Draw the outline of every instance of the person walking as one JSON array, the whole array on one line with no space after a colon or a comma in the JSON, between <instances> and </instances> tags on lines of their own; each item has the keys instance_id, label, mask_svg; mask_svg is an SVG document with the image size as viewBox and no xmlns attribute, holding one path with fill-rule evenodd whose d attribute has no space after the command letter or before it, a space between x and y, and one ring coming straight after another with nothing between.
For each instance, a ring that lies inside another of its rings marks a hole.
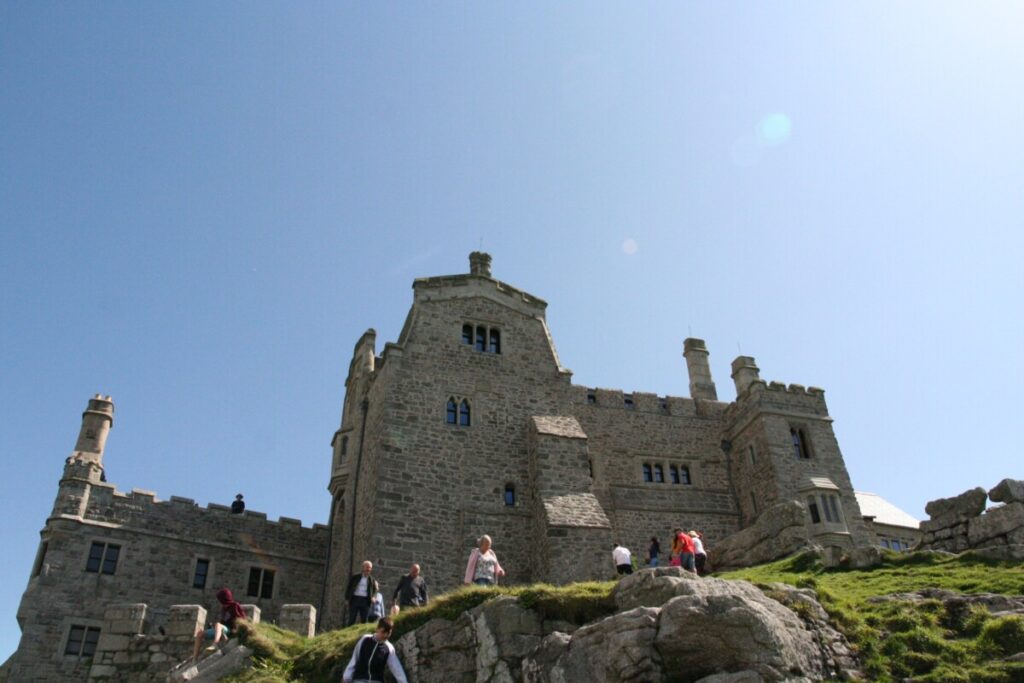
<instances>
[{"instance_id":1,"label":"person walking","mask_svg":"<svg viewBox=\"0 0 1024 683\"><path fill-rule=\"evenodd\" d=\"M692 530L688 533L692 540L694 546L695 570L698 575L703 576L706 574L706 570L707 554L703 543L702 536L697 530Z\"/></svg>"},{"instance_id":2,"label":"person walking","mask_svg":"<svg viewBox=\"0 0 1024 683\"><path fill-rule=\"evenodd\" d=\"M420 565L412 564L409 573L401 578L393 594L392 603L399 608L408 607L417 607L426 605L428 601L427 584L421 573Z\"/></svg>"},{"instance_id":3,"label":"person walking","mask_svg":"<svg viewBox=\"0 0 1024 683\"><path fill-rule=\"evenodd\" d=\"M653 567L658 567L659 565L660 543L656 537L651 537L648 552L648 566Z\"/></svg>"},{"instance_id":4,"label":"person walking","mask_svg":"<svg viewBox=\"0 0 1024 683\"><path fill-rule=\"evenodd\" d=\"M618 575L627 575L633 573L632 566L632 558L629 550L617 542L613 544L612 553L613 561Z\"/></svg>"},{"instance_id":5,"label":"person walking","mask_svg":"<svg viewBox=\"0 0 1024 683\"><path fill-rule=\"evenodd\" d=\"M674 552L678 551L679 565L688 571L695 573L694 552L694 545L691 537L680 529L678 527L675 531Z\"/></svg>"},{"instance_id":6,"label":"person walking","mask_svg":"<svg viewBox=\"0 0 1024 683\"><path fill-rule=\"evenodd\" d=\"M352 575L346 588L345 597L349 612L348 619L346 626L350 626L356 623L366 623L373 598L379 591L379 584L372 574L373 564L369 561L363 561L361 573Z\"/></svg>"},{"instance_id":7,"label":"person walking","mask_svg":"<svg viewBox=\"0 0 1024 683\"><path fill-rule=\"evenodd\" d=\"M478 542L478 548L474 548L469 557L464 578L464 584L473 584L487 586L496 585L498 578L505 576L505 571L500 565L492 548L492 540L490 536L482 535Z\"/></svg>"},{"instance_id":8,"label":"person walking","mask_svg":"<svg viewBox=\"0 0 1024 683\"><path fill-rule=\"evenodd\" d=\"M362 636L357 642L352 656L342 676L343 683L383 683L385 679L385 668L389 671L397 683L409 683L394 647L389 641L394 628L389 618L380 618L374 633Z\"/></svg>"}]
</instances>

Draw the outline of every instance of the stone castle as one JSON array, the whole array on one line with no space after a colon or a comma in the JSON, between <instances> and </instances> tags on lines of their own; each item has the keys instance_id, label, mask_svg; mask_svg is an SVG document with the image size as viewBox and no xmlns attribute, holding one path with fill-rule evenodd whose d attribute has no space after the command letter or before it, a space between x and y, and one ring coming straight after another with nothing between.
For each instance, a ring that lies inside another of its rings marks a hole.
<instances>
[{"instance_id":1,"label":"stone castle","mask_svg":"<svg viewBox=\"0 0 1024 683\"><path fill-rule=\"evenodd\" d=\"M398 339L377 350L375 331L369 330L357 341L349 368L340 425L332 438L329 524L305 527L296 519L269 520L259 512L231 513L228 507L173 496L164 502L145 490L120 491L106 479L102 452L115 415L110 396L90 398L76 446L66 462L52 513L43 527L38 555L17 615L22 632L20 647L5 666L10 681L86 680L97 642L116 637L103 631L105 609L116 603L147 603L146 629L163 632L173 604L213 606L215 590L225 585L273 622L287 605L315 605L320 630L343 625L345 583L363 559L371 559L386 593L414 561L420 563L435 595L460 585L466 557L480 535L491 534L509 582L563 582L609 577L611 543L619 540L641 555L653 535L666 545L673 527L700 528L711 551L742 539L788 551L772 537L846 551L877 545L870 518L862 517L821 389L761 380L753 357L740 356L731 363L737 400L719 402L703 340L685 339L683 354L689 374L690 398L577 386L559 360L545 317L545 301L491 277L491 256L474 251L468 274L415 279L413 303Z\"/></svg>"}]
</instances>

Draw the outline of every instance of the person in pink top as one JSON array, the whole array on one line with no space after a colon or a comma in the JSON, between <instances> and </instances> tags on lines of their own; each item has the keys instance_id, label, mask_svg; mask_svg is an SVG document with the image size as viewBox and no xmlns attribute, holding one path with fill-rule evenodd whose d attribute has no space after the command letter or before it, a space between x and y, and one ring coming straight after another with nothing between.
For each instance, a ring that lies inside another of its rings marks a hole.
<instances>
[{"instance_id":1,"label":"person in pink top","mask_svg":"<svg viewBox=\"0 0 1024 683\"><path fill-rule=\"evenodd\" d=\"M505 572L498 562L495 553L491 548L492 540L488 535L483 535L478 542L479 547L473 549L470 555L464 578L464 584L473 584L487 586L496 585L498 578L504 576Z\"/></svg>"}]
</instances>

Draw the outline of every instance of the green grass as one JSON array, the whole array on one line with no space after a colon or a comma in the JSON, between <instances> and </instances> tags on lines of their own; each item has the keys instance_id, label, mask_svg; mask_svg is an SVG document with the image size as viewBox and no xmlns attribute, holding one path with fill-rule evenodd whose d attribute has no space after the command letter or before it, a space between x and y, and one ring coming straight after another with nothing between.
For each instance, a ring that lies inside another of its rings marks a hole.
<instances>
[{"instance_id":1,"label":"green grass","mask_svg":"<svg viewBox=\"0 0 1024 683\"><path fill-rule=\"evenodd\" d=\"M947 610L939 600L871 602L872 597L896 593L907 593L930 587L965 593L989 592L1016 595L1024 595L1024 568L1021 564L986 560L970 553L952 557L928 552L907 554L885 552L881 566L866 570L825 571L814 555L800 555L766 565L725 573L722 578L745 579L762 586L775 582L814 588L836 627L845 634L859 654L868 679L883 683L911 678L922 683L1024 683L1024 667L997 661L1001 658L1024 649L1024 617L992 618L985 609Z\"/></svg>"},{"instance_id":2,"label":"green grass","mask_svg":"<svg viewBox=\"0 0 1024 683\"><path fill-rule=\"evenodd\" d=\"M993 618L984 608L949 610L939 600L871 602L872 597L936 587L964 593L992 592L1013 595L1024 595L1024 564L986 560L970 553L954 557L929 552L906 554L885 552L881 566L866 570L824 570L815 554L797 555L771 564L722 574L722 578L745 579L761 586L777 582L815 589L835 626L845 634L859 654L867 680L888 683L909 679L921 683L1024 683L1024 666L999 662L1002 657L1024 650L1024 617ZM257 625L241 634L246 643L256 651L255 668L227 679L239 683L336 682L359 637L372 631L373 625L353 626L307 639L269 625ZM396 619L393 640L435 618L454 620L467 610L499 595L518 596L524 606L538 611L542 618L584 624L615 612L610 595L615 582L561 586L541 585L496 588L464 587L434 599L427 608L404 611ZM794 610L810 609L797 603Z\"/></svg>"},{"instance_id":3,"label":"green grass","mask_svg":"<svg viewBox=\"0 0 1024 683\"><path fill-rule=\"evenodd\" d=\"M273 626L260 624L245 630L241 635L243 642L255 650L255 666L250 670L226 679L237 683L289 683L293 681L320 683L340 680L341 669L346 665L359 638L373 631L373 625L358 625L321 634L314 638L303 638ZM436 598L426 608L403 611L396 617L393 641L433 619L440 618L453 621L466 611L500 595L517 596L523 605L538 612L542 619L562 620L581 625L615 612L615 606L610 594L615 582L588 582L562 586L543 584L514 587L485 588L473 586L461 588Z\"/></svg>"}]
</instances>

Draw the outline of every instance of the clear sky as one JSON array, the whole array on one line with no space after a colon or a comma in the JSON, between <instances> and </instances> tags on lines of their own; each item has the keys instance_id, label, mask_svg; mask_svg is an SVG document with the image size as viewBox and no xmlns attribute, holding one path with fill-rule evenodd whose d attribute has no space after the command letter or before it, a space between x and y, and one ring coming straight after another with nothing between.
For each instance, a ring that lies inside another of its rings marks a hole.
<instances>
[{"instance_id":1,"label":"clear sky","mask_svg":"<svg viewBox=\"0 0 1024 683\"><path fill-rule=\"evenodd\" d=\"M739 353L755 356L765 379L823 386L855 487L880 494L920 519L926 501L1024 474L1013 428L1021 424L1024 99L1021 3L509 3L60 3L4 1L0 7L0 388L6 397L0 449L6 484L0 506L5 561L0 589L0 660L17 647L16 609L87 400L95 391L114 396L117 414L105 457L107 478L125 492L135 487L226 504L241 490L252 509L325 523L331 436L338 425L348 361L358 335L374 326L380 345L396 338L411 300L413 277L467 272L467 253L482 246L494 256L493 275L545 299L557 349L577 384L687 396L683 338L705 337L721 399L734 398L728 363Z\"/></svg>"}]
</instances>

